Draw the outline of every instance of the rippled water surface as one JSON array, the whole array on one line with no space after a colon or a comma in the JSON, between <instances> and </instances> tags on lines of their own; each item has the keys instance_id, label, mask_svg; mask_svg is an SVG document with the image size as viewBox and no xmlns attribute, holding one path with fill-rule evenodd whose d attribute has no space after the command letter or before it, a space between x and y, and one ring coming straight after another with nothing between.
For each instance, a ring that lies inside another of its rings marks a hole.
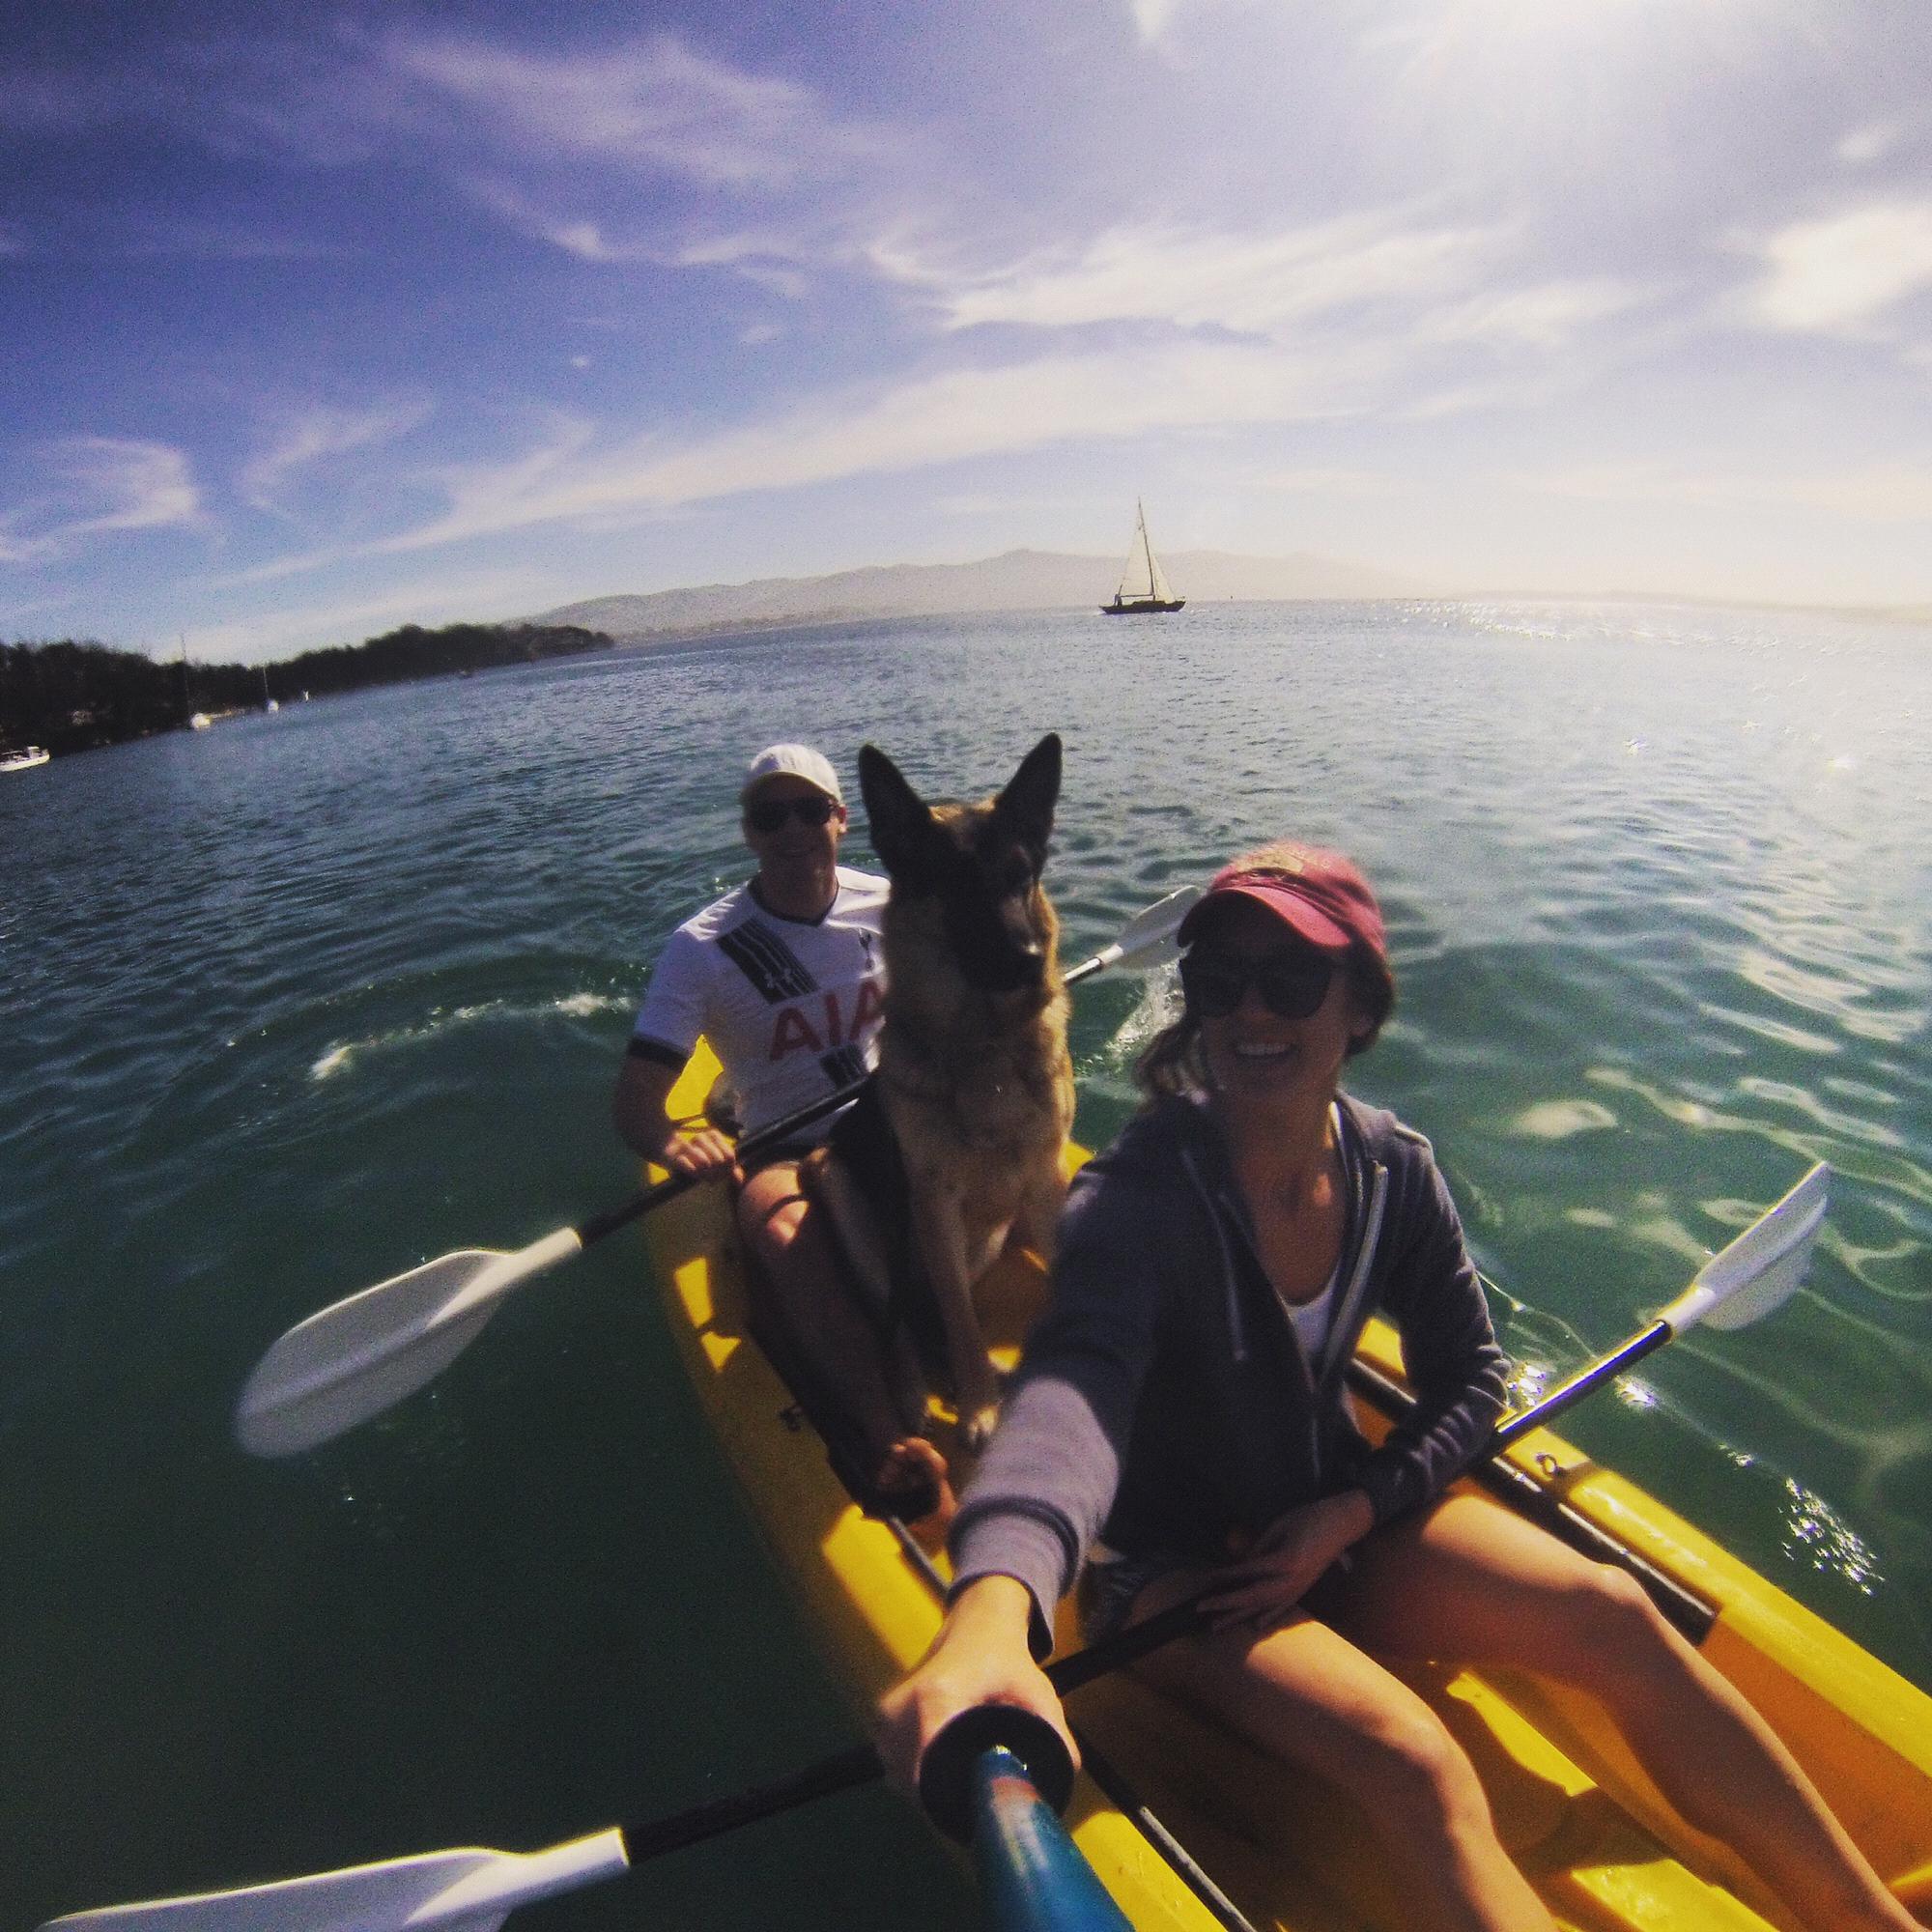
<instances>
[{"instance_id":1,"label":"rippled water surface","mask_svg":"<svg viewBox=\"0 0 1932 1932\"><path fill-rule=\"evenodd\" d=\"M634 1175L606 1127L607 1093L649 957L676 921L740 875L732 779L761 742L809 735L841 764L870 736L935 796L989 789L1046 727L1068 741L1054 880L1072 956L1241 845L1289 829L1354 850L1384 894L1403 988L1399 1020L1352 1077L1435 1139L1528 1387L1621 1339L1815 1158L1839 1173L1822 1251L1800 1299L1751 1330L1688 1337L1567 1429L1920 1683L1932 1685L1932 634L1788 615L1636 607L1339 605L1205 608L1142 627L1071 614L831 630L596 659L321 702L0 777L0 1918L24 1925L58 1911L459 1843L530 1846L782 1774L853 1735L723 1479L654 1314L636 1243L618 1238L514 1300L435 1387L340 1443L285 1463L246 1462L226 1434L235 1389L268 1342L310 1310L449 1248L516 1245L624 1197ZM557 1925L967 1924L962 1889L916 1822L872 1792L664 1861L637 1882L544 1908ZM1160 982L1100 980L1079 996L1083 1137L1110 1135L1132 1105L1126 1066L1170 995Z\"/></svg>"}]
</instances>

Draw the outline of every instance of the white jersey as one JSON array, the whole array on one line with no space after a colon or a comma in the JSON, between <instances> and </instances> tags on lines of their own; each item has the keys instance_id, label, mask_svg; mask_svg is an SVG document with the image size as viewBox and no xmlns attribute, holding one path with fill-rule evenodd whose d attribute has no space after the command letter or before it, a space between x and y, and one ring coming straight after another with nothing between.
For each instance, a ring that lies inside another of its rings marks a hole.
<instances>
[{"instance_id":1,"label":"white jersey","mask_svg":"<svg viewBox=\"0 0 1932 1932\"><path fill-rule=\"evenodd\" d=\"M681 1068L702 1034L718 1055L735 1095L742 1131L752 1133L863 1077L873 1063L885 981L879 938L889 881L839 866L833 904L816 922L787 919L761 906L748 882L676 928L658 962L635 1027L629 1052Z\"/></svg>"}]
</instances>

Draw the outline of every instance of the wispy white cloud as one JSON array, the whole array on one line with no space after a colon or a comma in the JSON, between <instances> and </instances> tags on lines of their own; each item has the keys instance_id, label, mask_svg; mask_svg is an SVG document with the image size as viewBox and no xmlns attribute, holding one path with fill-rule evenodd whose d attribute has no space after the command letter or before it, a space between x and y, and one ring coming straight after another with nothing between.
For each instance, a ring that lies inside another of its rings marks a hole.
<instances>
[{"instance_id":1,"label":"wispy white cloud","mask_svg":"<svg viewBox=\"0 0 1932 1932\"><path fill-rule=\"evenodd\" d=\"M511 463L446 473L449 510L426 526L375 546L384 552L410 551L563 521L582 526L622 523L697 501L872 474L921 469L981 456L1023 452L1078 440L1321 418L1370 409L1386 388L1397 361L1386 344L1339 342L1307 355L1223 341L1050 356L1000 368L955 370L860 392L831 394L768 419L673 447L653 438L599 453L587 446L584 425L570 425Z\"/></svg>"},{"instance_id":2,"label":"wispy white cloud","mask_svg":"<svg viewBox=\"0 0 1932 1932\"><path fill-rule=\"evenodd\" d=\"M53 486L33 502L0 515L0 561L31 562L63 555L97 536L196 524L203 511L186 455L178 448L152 441L101 437L77 437L59 440L44 450L44 469Z\"/></svg>"},{"instance_id":3,"label":"wispy white cloud","mask_svg":"<svg viewBox=\"0 0 1932 1932\"><path fill-rule=\"evenodd\" d=\"M1419 333L1443 343L1462 342L1556 352L1569 344L1583 328L1639 306L1649 292L1608 276L1547 282L1522 288L1491 290L1435 311L1418 320Z\"/></svg>"},{"instance_id":4,"label":"wispy white cloud","mask_svg":"<svg viewBox=\"0 0 1932 1932\"><path fill-rule=\"evenodd\" d=\"M1634 463L1577 467L1512 475L1504 480L1527 492L1619 503L1668 503L1717 510L1786 509L1824 514L1846 522L1889 526L1932 522L1932 466L1899 463L1831 471L1792 472L1695 469L1662 464Z\"/></svg>"},{"instance_id":5,"label":"wispy white cloud","mask_svg":"<svg viewBox=\"0 0 1932 1932\"><path fill-rule=\"evenodd\" d=\"M854 152L862 137L828 115L813 91L788 80L748 73L698 53L668 33L582 54L538 53L451 34L413 37L398 33L384 43L389 70L490 118L492 124L549 156L578 156L661 170L717 188L786 187L802 174L834 167Z\"/></svg>"},{"instance_id":6,"label":"wispy white cloud","mask_svg":"<svg viewBox=\"0 0 1932 1932\"><path fill-rule=\"evenodd\" d=\"M1762 326L1778 330L1857 335L1867 333L1906 298L1932 287L1932 199L1874 202L1785 227L1763 243L1765 275L1747 298L1747 313Z\"/></svg>"},{"instance_id":7,"label":"wispy white cloud","mask_svg":"<svg viewBox=\"0 0 1932 1932\"><path fill-rule=\"evenodd\" d=\"M436 624L519 614L558 600L557 585L536 569L478 573L469 568L457 575L391 584L379 593L295 606L279 605L272 611L200 626L194 633L194 653L199 659L255 662L308 648L356 642L403 623Z\"/></svg>"},{"instance_id":8,"label":"wispy white cloud","mask_svg":"<svg viewBox=\"0 0 1932 1932\"><path fill-rule=\"evenodd\" d=\"M1356 213L1275 234L1248 235L1130 225L1112 227L1071 256L1037 256L991 272L952 272L899 247L877 244L872 257L882 272L920 289L952 330L995 323L1064 328L1115 321L1160 321L1185 327L1218 327L1243 333L1275 336L1310 317L1382 298L1436 297L1463 288L1499 247L1503 237L1495 228L1409 226L1395 213Z\"/></svg>"},{"instance_id":9,"label":"wispy white cloud","mask_svg":"<svg viewBox=\"0 0 1932 1932\"><path fill-rule=\"evenodd\" d=\"M463 183L470 197L504 219L515 231L590 263L665 262L668 249L657 242L621 240L609 234L608 224L582 214L580 204L560 209L526 186L499 176L488 177L472 173Z\"/></svg>"},{"instance_id":10,"label":"wispy white cloud","mask_svg":"<svg viewBox=\"0 0 1932 1932\"><path fill-rule=\"evenodd\" d=\"M237 491L243 500L261 509L277 509L284 487L301 470L333 457L392 442L426 421L433 408L426 400L389 402L358 410L317 404L281 414L265 447L244 465L237 476Z\"/></svg>"},{"instance_id":11,"label":"wispy white cloud","mask_svg":"<svg viewBox=\"0 0 1932 1932\"><path fill-rule=\"evenodd\" d=\"M191 476L187 456L183 450L158 442L101 437L69 439L56 452L56 459L71 479L102 500L100 509L67 526L68 536L158 527L195 522L201 511L199 494Z\"/></svg>"},{"instance_id":12,"label":"wispy white cloud","mask_svg":"<svg viewBox=\"0 0 1932 1932\"><path fill-rule=\"evenodd\" d=\"M1846 134L1838 143L1836 153L1839 159L1851 166L1867 165L1895 151L1905 136L1907 127L1901 119L1891 119L1863 126Z\"/></svg>"}]
</instances>

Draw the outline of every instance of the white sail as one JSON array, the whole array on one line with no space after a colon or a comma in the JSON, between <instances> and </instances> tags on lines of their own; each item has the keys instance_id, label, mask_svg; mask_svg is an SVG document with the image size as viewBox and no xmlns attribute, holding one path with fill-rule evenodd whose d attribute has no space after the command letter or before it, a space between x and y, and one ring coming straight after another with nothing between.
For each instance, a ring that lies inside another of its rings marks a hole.
<instances>
[{"instance_id":1,"label":"white sail","mask_svg":"<svg viewBox=\"0 0 1932 1932\"><path fill-rule=\"evenodd\" d=\"M1159 563L1152 553L1147 529L1144 508L1137 500L1137 520L1134 541L1129 551L1116 595L1117 604L1150 601L1173 602L1173 594Z\"/></svg>"}]
</instances>

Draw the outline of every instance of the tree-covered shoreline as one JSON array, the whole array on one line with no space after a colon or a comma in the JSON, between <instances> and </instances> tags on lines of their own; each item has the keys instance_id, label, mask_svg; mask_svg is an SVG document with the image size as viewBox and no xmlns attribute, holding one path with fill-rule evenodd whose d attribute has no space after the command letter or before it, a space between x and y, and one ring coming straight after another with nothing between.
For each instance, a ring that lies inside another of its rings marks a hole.
<instances>
[{"instance_id":1,"label":"tree-covered shoreline","mask_svg":"<svg viewBox=\"0 0 1932 1932\"><path fill-rule=\"evenodd\" d=\"M611 647L610 636L582 626L456 624L430 631L412 624L355 645L317 649L267 666L173 662L85 640L0 643L0 751L35 743L60 754L185 727L192 715L264 708L266 702L340 694L366 687L526 663Z\"/></svg>"}]
</instances>

